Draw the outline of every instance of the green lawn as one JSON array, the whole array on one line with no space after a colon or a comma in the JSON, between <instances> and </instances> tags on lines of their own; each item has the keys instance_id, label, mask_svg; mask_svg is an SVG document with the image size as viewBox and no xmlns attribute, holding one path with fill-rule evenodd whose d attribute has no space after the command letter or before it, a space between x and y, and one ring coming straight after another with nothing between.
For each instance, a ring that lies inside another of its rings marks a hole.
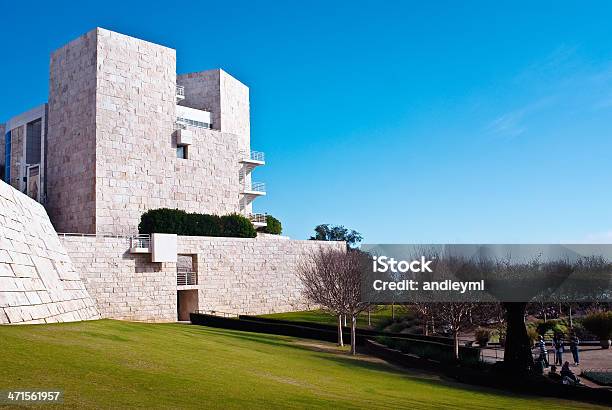
<instances>
[{"instance_id":1,"label":"green lawn","mask_svg":"<svg viewBox=\"0 0 612 410\"><path fill-rule=\"evenodd\" d=\"M294 321L303 321L328 324L337 324L337 318L322 310L310 310L308 311L303 311L262 315L260 316L274 319L278 319ZM380 306L379 308L371 313L371 322L373 328L382 320L392 318L392 313L391 306ZM358 318L357 323L358 327L368 328L368 318L367 313L362 313ZM406 312L396 305L395 310L396 317L407 315Z\"/></svg>"},{"instance_id":2,"label":"green lawn","mask_svg":"<svg viewBox=\"0 0 612 410\"><path fill-rule=\"evenodd\" d=\"M588 407L580 403L505 394L498 391L475 388L398 371L383 363L354 359L326 344L316 349L297 339L216 329L182 324L149 324L103 320L90 322L48 325L0 326L0 389L31 388L61 388L65 390L65 404L72 407L221 408L425 408L531 408Z\"/></svg>"}]
</instances>

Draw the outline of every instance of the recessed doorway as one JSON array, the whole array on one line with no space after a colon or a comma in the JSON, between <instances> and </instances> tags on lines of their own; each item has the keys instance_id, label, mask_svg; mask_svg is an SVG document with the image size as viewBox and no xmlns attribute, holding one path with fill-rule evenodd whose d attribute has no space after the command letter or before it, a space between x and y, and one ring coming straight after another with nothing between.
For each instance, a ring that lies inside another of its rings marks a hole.
<instances>
[{"instance_id":1,"label":"recessed doorway","mask_svg":"<svg viewBox=\"0 0 612 410\"><path fill-rule=\"evenodd\" d=\"M195 313L198 309L198 289L192 289L190 290L177 290L177 315L179 321L190 321L190 313Z\"/></svg>"}]
</instances>

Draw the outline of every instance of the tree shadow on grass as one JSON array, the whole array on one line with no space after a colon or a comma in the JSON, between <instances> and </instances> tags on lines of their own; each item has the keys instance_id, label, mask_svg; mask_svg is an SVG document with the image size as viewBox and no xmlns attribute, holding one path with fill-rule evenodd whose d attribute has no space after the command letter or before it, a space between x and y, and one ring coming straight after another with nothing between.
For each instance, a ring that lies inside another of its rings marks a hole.
<instances>
[{"instance_id":1,"label":"tree shadow on grass","mask_svg":"<svg viewBox=\"0 0 612 410\"><path fill-rule=\"evenodd\" d=\"M369 371L376 371L383 372L435 387L444 387L464 390L477 393L481 393L497 395L507 398L512 398L531 399L535 397L542 398L548 397L525 393L520 393L489 387L463 383L436 371L406 368L396 366L387 362L380 363L370 362L363 360L356 360L349 356L344 357L339 355L328 355L323 358L347 368L360 368ZM438 376L438 378L424 377L418 377L421 371L423 375Z\"/></svg>"},{"instance_id":2,"label":"tree shadow on grass","mask_svg":"<svg viewBox=\"0 0 612 410\"><path fill-rule=\"evenodd\" d=\"M329 361L352 370L359 369L370 372L378 372L434 387L442 387L463 390L468 392L489 394L511 399L520 399L547 398L544 396L532 395L525 393L519 393L488 387L463 383L434 370L425 370L400 367L382 360L378 362L365 359L375 357L367 355L359 356L350 356L348 352L329 352L320 350L306 344L299 344L294 342L302 340L313 340L281 335L266 334L210 327L199 325L180 325L185 327L181 331L191 336L201 336L212 335L221 336L242 341L252 342L272 346L293 349L297 351L314 353L317 358ZM327 343L334 345L330 342L317 341L320 343Z\"/></svg>"}]
</instances>

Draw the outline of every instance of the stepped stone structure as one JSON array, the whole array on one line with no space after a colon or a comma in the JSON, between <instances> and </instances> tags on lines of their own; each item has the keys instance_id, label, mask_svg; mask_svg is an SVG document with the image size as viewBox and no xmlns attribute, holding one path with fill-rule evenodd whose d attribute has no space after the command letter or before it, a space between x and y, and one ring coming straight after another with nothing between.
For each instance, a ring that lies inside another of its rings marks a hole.
<instances>
[{"instance_id":1,"label":"stepped stone structure","mask_svg":"<svg viewBox=\"0 0 612 410\"><path fill-rule=\"evenodd\" d=\"M53 228L43 206L6 184L0 181L0 324L13 324L48 323L98 319L100 315L79 274L73 267L71 260Z\"/></svg>"}]
</instances>

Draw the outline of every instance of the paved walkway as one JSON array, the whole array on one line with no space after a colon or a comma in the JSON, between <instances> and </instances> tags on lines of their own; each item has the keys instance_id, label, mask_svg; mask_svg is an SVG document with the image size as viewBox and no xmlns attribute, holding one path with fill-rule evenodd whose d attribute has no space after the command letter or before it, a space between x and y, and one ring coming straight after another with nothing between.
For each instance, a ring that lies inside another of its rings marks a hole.
<instances>
[{"instance_id":1,"label":"paved walkway","mask_svg":"<svg viewBox=\"0 0 612 410\"><path fill-rule=\"evenodd\" d=\"M563 362L570 361L570 367L575 374L579 376L583 370L592 369L606 369L612 373L612 349L605 349L595 346L581 346L579 350L580 365L574 366L571 352L567 348L563 355ZM486 348L481 350L482 357L484 361L491 362L499 361L503 360L504 354L503 349L490 348ZM548 352L548 359L550 364L554 364L554 352L549 347ZM583 378L581 378L585 385L595 387L599 386ZM539 349L534 349L533 352L534 357L539 357ZM557 372L561 371L561 366L557 366ZM545 372L548 373L549 367Z\"/></svg>"}]
</instances>

